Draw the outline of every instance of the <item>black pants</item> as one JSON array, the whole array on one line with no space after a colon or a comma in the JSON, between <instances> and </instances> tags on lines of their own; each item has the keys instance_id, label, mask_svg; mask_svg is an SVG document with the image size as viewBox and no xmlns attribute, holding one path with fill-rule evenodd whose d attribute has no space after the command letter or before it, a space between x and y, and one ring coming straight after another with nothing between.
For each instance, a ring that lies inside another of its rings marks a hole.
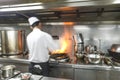
<instances>
[{"instance_id":1,"label":"black pants","mask_svg":"<svg viewBox=\"0 0 120 80\"><path fill-rule=\"evenodd\" d=\"M38 63L31 62L29 66L29 72L33 74L39 75L48 76L49 74L49 63L48 62ZM33 67L36 65L40 65L42 69L41 71L39 68L37 68Z\"/></svg>"}]
</instances>

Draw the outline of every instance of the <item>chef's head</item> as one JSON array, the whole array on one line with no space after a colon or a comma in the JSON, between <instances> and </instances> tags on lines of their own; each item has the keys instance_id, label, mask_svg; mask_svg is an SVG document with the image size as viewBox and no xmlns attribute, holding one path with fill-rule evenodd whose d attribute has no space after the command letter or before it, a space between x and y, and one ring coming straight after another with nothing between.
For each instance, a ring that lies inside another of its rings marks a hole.
<instances>
[{"instance_id":1,"label":"chef's head","mask_svg":"<svg viewBox=\"0 0 120 80\"><path fill-rule=\"evenodd\" d=\"M34 27L39 25L40 21L37 17L30 17L28 20L30 26L34 28Z\"/></svg>"}]
</instances>

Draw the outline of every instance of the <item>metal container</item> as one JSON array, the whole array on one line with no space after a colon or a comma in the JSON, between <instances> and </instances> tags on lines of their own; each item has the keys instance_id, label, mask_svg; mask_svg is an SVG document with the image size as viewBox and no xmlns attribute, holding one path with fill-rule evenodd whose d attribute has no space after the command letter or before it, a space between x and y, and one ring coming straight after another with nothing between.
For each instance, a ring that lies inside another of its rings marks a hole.
<instances>
[{"instance_id":1,"label":"metal container","mask_svg":"<svg viewBox=\"0 0 120 80\"><path fill-rule=\"evenodd\" d=\"M75 44L77 48L76 52L80 54L81 53L84 51L84 39L82 33L78 33L77 35L74 35L74 40L76 44Z\"/></svg>"},{"instance_id":2,"label":"metal container","mask_svg":"<svg viewBox=\"0 0 120 80\"><path fill-rule=\"evenodd\" d=\"M14 76L14 72L16 67L15 65L5 65L7 66L2 66L1 69L2 74L2 78L9 78Z\"/></svg>"},{"instance_id":3,"label":"metal container","mask_svg":"<svg viewBox=\"0 0 120 80\"><path fill-rule=\"evenodd\" d=\"M25 32L21 30L12 30L10 31L1 31L1 45L2 49L1 52L3 54L9 55L14 54L18 54L24 52L25 48L25 33L24 35Z\"/></svg>"},{"instance_id":4,"label":"metal container","mask_svg":"<svg viewBox=\"0 0 120 80\"><path fill-rule=\"evenodd\" d=\"M98 54L89 54L85 57L87 57L89 62L95 64L96 64L100 63L101 59L101 56Z\"/></svg>"},{"instance_id":5,"label":"metal container","mask_svg":"<svg viewBox=\"0 0 120 80\"><path fill-rule=\"evenodd\" d=\"M85 47L85 52L88 53L92 53L92 54L97 51L97 46L95 45L88 45L86 46Z\"/></svg>"},{"instance_id":6,"label":"metal container","mask_svg":"<svg viewBox=\"0 0 120 80\"><path fill-rule=\"evenodd\" d=\"M116 61L120 62L120 44L112 44L111 48L109 49L108 50L109 54L112 58L116 59Z\"/></svg>"},{"instance_id":7,"label":"metal container","mask_svg":"<svg viewBox=\"0 0 120 80\"><path fill-rule=\"evenodd\" d=\"M113 52L115 52L120 53L120 44L112 44L111 49L109 49Z\"/></svg>"}]
</instances>

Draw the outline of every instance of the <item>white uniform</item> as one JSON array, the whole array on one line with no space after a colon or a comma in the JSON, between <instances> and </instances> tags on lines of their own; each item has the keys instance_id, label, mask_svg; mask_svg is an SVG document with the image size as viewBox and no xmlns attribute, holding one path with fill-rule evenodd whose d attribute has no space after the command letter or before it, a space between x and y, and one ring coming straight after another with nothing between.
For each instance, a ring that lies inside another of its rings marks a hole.
<instances>
[{"instance_id":1,"label":"white uniform","mask_svg":"<svg viewBox=\"0 0 120 80\"><path fill-rule=\"evenodd\" d=\"M31 62L38 63L43 62L47 62L49 59L49 51L52 51L57 49L57 45L55 44L53 39L52 38L49 34L44 32L37 28L34 28L32 32L27 36L27 43L29 51L29 61Z\"/></svg>"}]
</instances>

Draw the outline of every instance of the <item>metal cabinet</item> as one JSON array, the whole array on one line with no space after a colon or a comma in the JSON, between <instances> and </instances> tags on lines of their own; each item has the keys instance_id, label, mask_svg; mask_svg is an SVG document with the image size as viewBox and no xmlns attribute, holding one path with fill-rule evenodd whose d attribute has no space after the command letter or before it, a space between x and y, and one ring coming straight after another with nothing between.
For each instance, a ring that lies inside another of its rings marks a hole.
<instances>
[{"instance_id":1,"label":"metal cabinet","mask_svg":"<svg viewBox=\"0 0 120 80\"><path fill-rule=\"evenodd\" d=\"M49 76L52 77L61 78L72 79L73 80L73 72L74 74L73 69L72 67L68 67L54 66L50 66L50 72Z\"/></svg>"},{"instance_id":2,"label":"metal cabinet","mask_svg":"<svg viewBox=\"0 0 120 80\"><path fill-rule=\"evenodd\" d=\"M115 70L111 70L110 73L110 80L120 80L120 71Z\"/></svg>"},{"instance_id":3,"label":"metal cabinet","mask_svg":"<svg viewBox=\"0 0 120 80\"><path fill-rule=\"evenodd\" d=\"M96 80L111 80L109 79L110 73L109 75L109 70L96 70Z\"/></svg>"},{"instance_id":4,"label":"metal cabinet","mask_svg":"<svg viewBox=\"0 0 120 80\"><path fill-rule=\"evenodd\" d=\"M104 70L92 69L88 69L78 68L80 69L75 69L74 72L74 80L109 80L109 70Z\"/></svg>"},{"instance_id":5,"label":"metal cabinet","mask_svg":"<svg viewBox=\"0 0 120 80\"><path fill-rule=\"evenodd\" d=\"M75 69L74 72L75 70L74 75L74 80L96 80L96 71L92 69Z\"/></svg>"}]
</instances>

